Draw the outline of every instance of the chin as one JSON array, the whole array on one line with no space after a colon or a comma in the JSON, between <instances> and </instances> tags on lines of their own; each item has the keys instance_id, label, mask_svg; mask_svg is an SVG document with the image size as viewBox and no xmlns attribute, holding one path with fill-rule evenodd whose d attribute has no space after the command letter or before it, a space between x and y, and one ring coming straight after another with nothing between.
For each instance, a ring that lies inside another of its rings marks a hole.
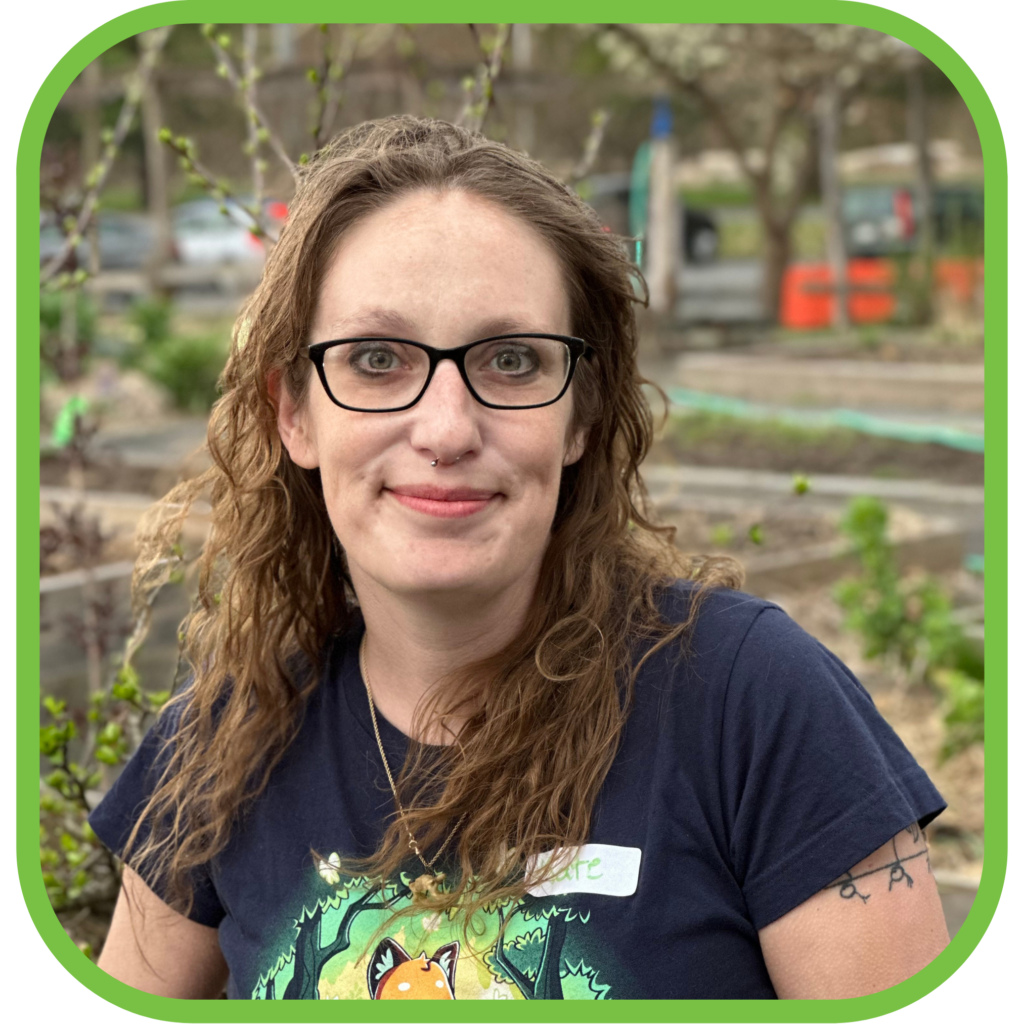
<instances>
[{"instance_id":1,"label":"chin","mask_svg":"<svg viewBox=\"0 0 1024 1024\"><path fill-rule=\"evenodd\" d=\"M519 575L508 568L503 572L497 572L499 561L489 552L490 557L479 558L479 552L474 553L454 551L450 549L421 557L407 555L402 561L380 567L380 571L374 574L380 584L393 592L409 596L432 596L442 600L447 597L486 600L488 596L505 589L511 579Z\"/></svg>"}]
</instances>

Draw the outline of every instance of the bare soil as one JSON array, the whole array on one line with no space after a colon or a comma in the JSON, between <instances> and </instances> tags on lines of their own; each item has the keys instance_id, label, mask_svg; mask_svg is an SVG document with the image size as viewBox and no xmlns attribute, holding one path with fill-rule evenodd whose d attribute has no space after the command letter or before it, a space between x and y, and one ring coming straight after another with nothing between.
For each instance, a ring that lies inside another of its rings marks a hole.
<instances>
[{"instance_id":1,"label":"bare soil","mask_svg":"<svg viewBox=\"0 0 1024 1024\"><path fill-rule=\"evenodd\" d=\"M84 484L87 489L150 495L155 498L163 497L183 476L175 470L167 468L135 466L109 459L93 462L85 469ZM40 465L40 482L42 486L68 487L68 465L65 459L55 456L42 458Z\"/></svg>"},{"instance_id":2,"label":"bare soil","mask_svg":"<svg viewBox=\"0 0 1024 1024\"><path fill-rule=\"evenodd\" d=\"M913 443L862 434L844 429L817 431L794 429L720 417L697 416L674 419L650 451L650 462L712 466L811 474L816 473L935 480L953 484L984 484L984 455L929 443Z\"/></svg>"}]
</instances>

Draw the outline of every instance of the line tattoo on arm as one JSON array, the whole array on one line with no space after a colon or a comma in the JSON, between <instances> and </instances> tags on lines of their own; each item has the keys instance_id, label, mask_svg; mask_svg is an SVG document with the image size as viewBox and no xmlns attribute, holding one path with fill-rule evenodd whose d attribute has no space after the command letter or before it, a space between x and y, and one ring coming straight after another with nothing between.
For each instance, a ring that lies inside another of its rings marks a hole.
<instances>
[{"instance_id":1,"label":"line tattoo on arm","mask_svg":"<svg viewBox=\"0 0 1024 1024\"><path fill-rule=\"evenodd\" d=\"M868 858L825 887L825 891L837 888L841 898L848 900L856 898L865 904L873 893L862 892L857 883L877 876L883 872L888 872L888 891L892 891L894 885L905 883L908 889L913 888L914 880L906 865L917 858L924 857L928 872L931 873L930 859L924 831L914 822L899 833L886 845L891 847L891 858L882 863L874 863L874 857ZM900 855L897 842L904 834L909 837L914 851ZM865 882L864 889L869 887ZM923 844L919 850L915 848Z\"/></svg>"}]
</instances>

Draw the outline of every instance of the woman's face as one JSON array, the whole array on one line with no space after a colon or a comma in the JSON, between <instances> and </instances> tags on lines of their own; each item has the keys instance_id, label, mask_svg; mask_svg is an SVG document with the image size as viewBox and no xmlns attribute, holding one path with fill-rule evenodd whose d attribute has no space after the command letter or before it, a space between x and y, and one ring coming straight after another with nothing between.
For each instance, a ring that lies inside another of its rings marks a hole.
<instances>
[{"instance_id":1,"label":"woman's face","mask_svg":"<svg viewBox=\"0 0 1024 1024\"><path fill-rule=\"evenodd\" d=\"M400 412L360 413L334 406L313 372L306 397L298 406L282 392L278 418L282 439L297 465L320 470L327 511L347 557L356 588L367 580L397 595L487 599L506 589L535 582L555 512L562 469L582 455L585 434L570 435L572 390L551 406L521 410L488 409L472 398L452 360L439 362L427 391L414 407ZM444 349L512 331L571 334L568 299L558 259L534 229L497 205L463 192L421 192L404 197L358 222L343 239L325 275L309 343L366 335L407 339Z\"/></svg>"}]
</instances>

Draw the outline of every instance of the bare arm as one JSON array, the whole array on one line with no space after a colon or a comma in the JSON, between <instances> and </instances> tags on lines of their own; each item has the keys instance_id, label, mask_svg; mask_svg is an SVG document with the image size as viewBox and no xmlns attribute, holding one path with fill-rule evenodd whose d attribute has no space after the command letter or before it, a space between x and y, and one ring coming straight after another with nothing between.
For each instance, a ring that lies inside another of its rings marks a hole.
<instances>
[{"instance_id":1,"label":"bare arm","mask_svg":"<svg viewBox=\"0 0 1024 1024\"><path fill-rule=\"evenodd\" d=\"M759 934L763 953L777 995L781 998L844 998L880 991L908 978L930 963L949 942L939 894L931 871L925 835L914 823L812 898L762 929Z\"/></svg>"},{"instance_id":2,"label":"bare arm","mask_svg":"<svg viewBox=\"0 0 1024 1024\"><path fill-rule=\"evenodd\" d=\"M215 998L221 995L229 972L219 946L217 929L194 922L168 907L133 870L125 866L122 889L115 908L110 930L99 960L101 969L129 986L157 995L181 998Z\"/></svg>"}]
</instances>

